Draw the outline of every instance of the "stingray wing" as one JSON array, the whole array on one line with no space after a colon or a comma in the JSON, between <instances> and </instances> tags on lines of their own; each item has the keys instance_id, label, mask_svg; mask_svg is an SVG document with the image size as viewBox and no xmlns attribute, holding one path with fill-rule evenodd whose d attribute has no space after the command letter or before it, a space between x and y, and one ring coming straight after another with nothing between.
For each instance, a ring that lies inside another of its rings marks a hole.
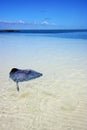
<instances>
[{"instance_id":1,"label":"stingray wing","mask_svg":"<svg viewBox=\"0 0 87 130\"><path fill-rule=\"evenodd\" d=\"M25 79L25 81L32 80L36 78L38 78L42 76L42 74L33 70L29 70L29 72L27 69L27 75Z\"/></svg>"},{"instance_id":2,"label":"stingray wing","mask_svg":"<svg viewBox=\"0 0 87 130\"><path fill-rule=\"evenodd\" d=\"M10 78L16 82L21 82L31 80L36 78L40 78L38 77L42 76L42 74L33 70L18 70L17 72L13 73L10 74Z\"/></svg>"}]
</instances>

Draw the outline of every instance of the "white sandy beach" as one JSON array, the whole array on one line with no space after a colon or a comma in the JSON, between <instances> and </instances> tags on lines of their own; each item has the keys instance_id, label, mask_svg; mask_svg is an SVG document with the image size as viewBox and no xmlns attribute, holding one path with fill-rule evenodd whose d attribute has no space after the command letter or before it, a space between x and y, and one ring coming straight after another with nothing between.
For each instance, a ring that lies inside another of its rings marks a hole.
<instances>
[{"instance_id":1,"label":"white sandy beach","mask_svg":"<svg viewBox=\"0 0 87 130\"><path fill-rule=\"evenodd\" d=\"M87 47L87 40L73 39L65 39L46 37L39 37L17 36L13 36L1 35L0 38L0 130L87 130L87 51L86 53ZM43 77L27 82L20 83L20 90L21 91L17 92L15 83L9 78L9 72L13 67L17 67L22 69L26 69L30 68L42 73L43 73Z\"/></svg>"}]
</instances>

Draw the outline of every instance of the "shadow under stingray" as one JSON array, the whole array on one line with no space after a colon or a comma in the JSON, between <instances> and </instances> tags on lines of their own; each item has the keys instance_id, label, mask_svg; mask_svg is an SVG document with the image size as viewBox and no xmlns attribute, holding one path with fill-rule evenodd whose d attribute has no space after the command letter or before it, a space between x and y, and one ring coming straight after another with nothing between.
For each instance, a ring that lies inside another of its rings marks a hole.
<instances>
[{"instance_id":1,"label":"shadow under stingray","mask_svg":"<svg viewBox=\"0 0 87 130\"><path fill-rule=\"evenodd\" d=\"M17 91L19 91L19 87L18 83L21 82L22 82L35 79L36 78L38 78L42 76L42 73L37 72L33 70L23 70L15 68L14 68L10 71L9 76L14 82L16 82Z\"/></svg>"}]
</instances>

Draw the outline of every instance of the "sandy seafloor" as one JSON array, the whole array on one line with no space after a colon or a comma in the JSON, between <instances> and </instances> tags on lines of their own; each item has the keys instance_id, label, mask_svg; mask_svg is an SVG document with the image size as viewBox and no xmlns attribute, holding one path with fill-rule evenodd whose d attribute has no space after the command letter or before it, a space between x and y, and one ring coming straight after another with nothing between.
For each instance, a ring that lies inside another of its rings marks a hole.
<instances>
[{"instance_id":1,"label":"sandy seafloor","mask_svg":"<svg viewBox=\"0 0 87 130\"><path fill-rule=\"evenodd\" d=\"M56 38L52 37L34 36L30 36L22 34L18 35L6 34L2 34L0 37L0 130L87 130L87 40L76 39ZM20 90L21 91L17 92L15 84L9 77L9 71L14 67L22 69L32 69L37 71L43 73L43 77L27 82L20 83Z\"/></svg>"}]
</instances>

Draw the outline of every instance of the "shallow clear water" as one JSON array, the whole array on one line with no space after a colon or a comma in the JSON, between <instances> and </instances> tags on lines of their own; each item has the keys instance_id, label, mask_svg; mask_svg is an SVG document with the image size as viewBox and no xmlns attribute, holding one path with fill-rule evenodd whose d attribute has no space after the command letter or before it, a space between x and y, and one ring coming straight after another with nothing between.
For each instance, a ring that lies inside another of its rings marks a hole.
<instances>
[{"instance_id":1,"label":"shallow clear water","mask_svg":"<svg viewBox=\"0 0 87 130\"><path fill-rule=\"evenodd\" d=\"M54 130L86 130L87 112L86 107L87 109L87 40L74 38L62 38L47 36L40 35L20 34L10 34L1 34L0 37L0 94L0 99L2 99L0 103L0 116L1 126L2 130L5 128L18 130L21 125L21 129L26 130L28 129L33 130L33 129L38 130L43 130L41 129L49 130L47 129ZM43 73L43 77L30 82L20 83L20 90L19 95L16 91L15 84L16 83L9 81L9 71L14 67L22 69L33 69L42 73ZM10 121L13 120L13 122ZM18 125L15 124L18 123Z\"/></svg>"},{"instance_id":2,"label":"shallow clear water","mask_svg":"<svg viewBox=\"0 0 87 130\"><path fill-rule=\"evenodd\" d=\"M43 64L44 64L47 62L56 64L57 63L61 61L62 63L63 61L61 60L67 61L68 59L70 63L71 62L75 59L77 59L78 63L81 64L84 62L86 62L87 52L86 54L87 44L87 40L75 39L75 37L73 37L73 33L75 35L73 32L72 37L74 38L58 38L55 34L55 36L51 34L50 36L48 35L41 35L25 34L16 33L12 34L6 33L8 34L1 34L0 37L0 56L3 58L0 58L1 66L10 65L22 67L24 67L24 66L28 67L33 65L34 67L37 66L37 63L40 62ZM83 59L83 62L79 61ZM67 35L69 36L68 33ZM66 35L65 33L64 35ZM62 35L63 37L63 34Z\"/></svg>"}]
</instances>

